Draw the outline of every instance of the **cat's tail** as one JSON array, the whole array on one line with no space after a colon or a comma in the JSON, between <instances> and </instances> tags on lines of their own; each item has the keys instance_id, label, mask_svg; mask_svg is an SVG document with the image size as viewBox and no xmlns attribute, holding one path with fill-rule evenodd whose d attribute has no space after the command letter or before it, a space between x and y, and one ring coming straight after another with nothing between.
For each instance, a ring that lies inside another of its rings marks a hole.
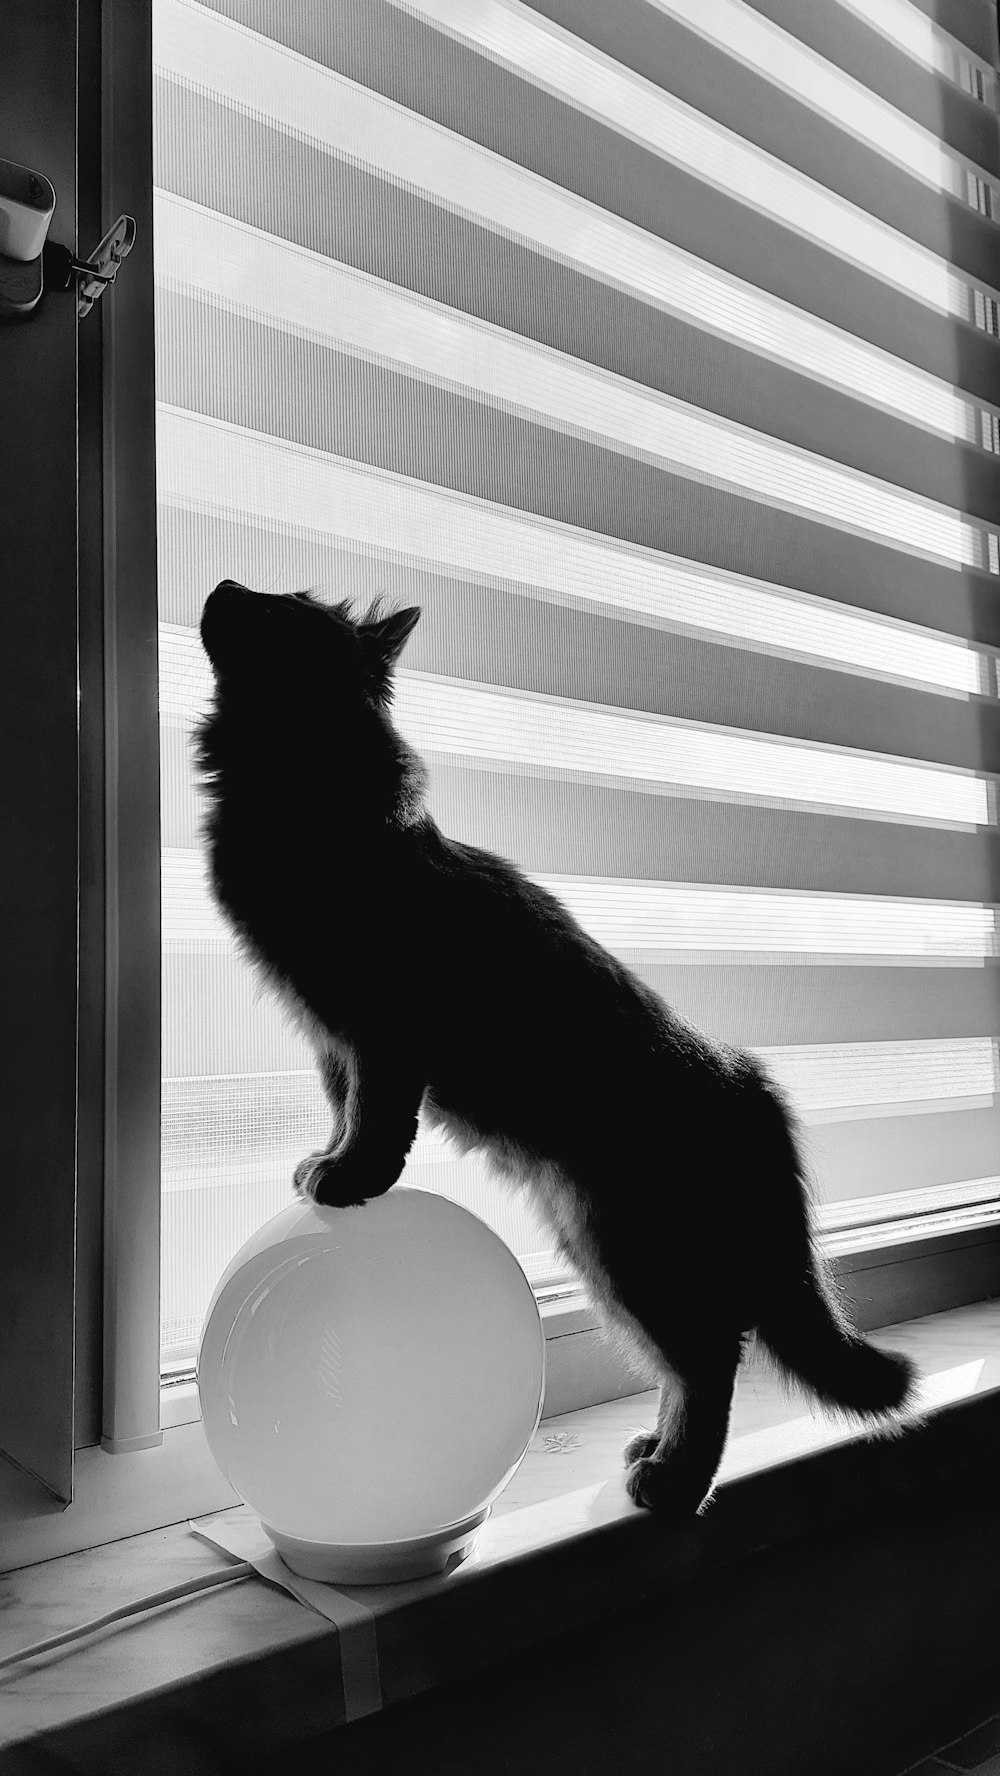
<instances>
[{"instance_id":1,"label":"cat's tail","mask_svg":"<svg viewBox=\"0 0 1000 1776\"><path fill-rule=\"evenodd\" d=\"M757 1329L758 1335L780 1366L801 1379L828 1405L874 1419L898 1412L912 1402L915 1378L914 1368L904 1356L878 1349L850 1325L817 1268L812 1265L804 1277L770 1304L766 1316Z\"/></svg>"},{"instance_id":2,"label":"cat's tail","mask_svg":"<svg viewBox=\"0 0 1000 1776\"><path fill-rule=\"evenodd\" d=\"M872 1418L883 1418L913 1404L916 1371L906 1357L878 1349L854 1328L835 1293L835 1288L814 1245L809 1224L809 1192L793 1118L772 1082L763 1080L764 1089L754 1095L763 1149L776 1173L776 1199L781 1205L786 1238L778 1236L774 1243L782 1274L772 1276L756 1334L782 1368L801 1379L828 1405Z\"/></svg>"}]
</instances>

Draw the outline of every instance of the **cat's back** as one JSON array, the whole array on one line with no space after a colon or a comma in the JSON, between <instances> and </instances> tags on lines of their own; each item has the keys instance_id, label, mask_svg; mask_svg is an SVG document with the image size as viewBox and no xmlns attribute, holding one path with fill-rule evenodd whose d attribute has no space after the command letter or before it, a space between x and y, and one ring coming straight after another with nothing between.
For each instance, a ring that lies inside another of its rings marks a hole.
<instances>
[{"instance_id":1,"label":"cat's back","mask_svg":"<svg viewBox=\"0 0 1000 1776\"><path fill-rule=\"evenodd\" d=\"M494 1017L510 1016L521 1024L543 1006L547 1025L557 1019L584 1041L611 1016L620 1032L630 1022L642 1025L647 1035L649 1021L658 1022L666 1012L657 997L586 933L556 897L500 856L444 837L430 820L413 836L414 904L420 907L426 943L425 957L438 996L464 1002L476 995L491 1005Z\"/></svg>"}]
</instances>

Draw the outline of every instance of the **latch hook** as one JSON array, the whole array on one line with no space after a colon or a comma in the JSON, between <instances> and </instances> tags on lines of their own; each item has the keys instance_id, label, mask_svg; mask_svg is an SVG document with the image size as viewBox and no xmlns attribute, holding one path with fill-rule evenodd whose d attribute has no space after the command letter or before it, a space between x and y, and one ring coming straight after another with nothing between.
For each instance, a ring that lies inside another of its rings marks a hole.
<instances>
[{"instance_id":1,"label":"latch hook","mask_svg":"<svg viewBox=\"0 0 1000 1776\"><path fill-rule=\"evenodd\" d=\"M107 286L114 283L119 267L132 248L136 237L136 222L131 216L122 214L107 232L92 255L86 260L77 260L67 249L48 242L45 249L47 280L50 288L69 290L74 276L77 280L77 313L80 318L86 315Z\"/></svg>"}]
</instances>

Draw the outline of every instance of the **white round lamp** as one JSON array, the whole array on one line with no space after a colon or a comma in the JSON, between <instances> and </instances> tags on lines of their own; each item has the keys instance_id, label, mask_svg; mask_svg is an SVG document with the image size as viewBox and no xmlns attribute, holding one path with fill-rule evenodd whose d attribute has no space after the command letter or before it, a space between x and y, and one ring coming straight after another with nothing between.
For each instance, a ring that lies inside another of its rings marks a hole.
<instances>
[{"instance_id":1,"label":"white round lamp","mask_svg":"<svg viewBox=\"0 0 1000 1776\"><path fill-rule=\"evenodd\" d=\"M444 1570L466 1557L490 1508L522 1459L539 1421L544 1381L544 1338L534 1296L518 1261L495 1233L470 1211L430 1192L399 1186L360 1207L336 1208L299 1200L266 1223L236 1254L215 1290L202 1335L196 1370L205 1430L213 1456L236 1492L256 1513L285 1563L300 1576L341 1583L385 1583Z\"/></svg>"}]
</instances>

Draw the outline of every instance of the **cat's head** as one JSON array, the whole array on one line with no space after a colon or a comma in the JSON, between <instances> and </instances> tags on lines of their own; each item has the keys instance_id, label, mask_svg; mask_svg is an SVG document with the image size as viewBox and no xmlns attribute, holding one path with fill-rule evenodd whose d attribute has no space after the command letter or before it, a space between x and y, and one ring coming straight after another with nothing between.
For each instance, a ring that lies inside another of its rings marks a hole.
<instances>
[{"instance_id":1,"label":"cat's head","mask_svg":"<svg viewBox=\"0 0 1000 1776\"><path fill-rule=\"evenodd\" d=\"M384 707L390 701L392 670L421 613L418 607L383 612L377 602L362 616L353 616L349 603L327 604L307 592L281 595L254 592L231 580L222 581L206 600L200 626L201 638L215 675L217 690L249 695L266 695L274 705L293 700L300 706L313 695L321 695L328 716L333 707L361 703Z\"/></svg>"},{"instance_id":2,"label":"cat's head","mask_svg":"<svg viewBox=\"0 0 1000 1776\"><path fill-rule=\"evenodd\" d=\"M299 804L336 790L342 814L351 806L377 818L412 818L419 809L425 781L423 765L394 728L391 718L392 673L400 652L420 616L417 607L385 612L378 604L355 616L348 602L330 605L307 593L280 595L256 593L232 581L224 581L208 596L199 630L214 673L215 692L211 708L194 733L195 755L203 785L219 805L237 795L253 798L274 817L294 821Z\"/></svg>"}]
</instances>

